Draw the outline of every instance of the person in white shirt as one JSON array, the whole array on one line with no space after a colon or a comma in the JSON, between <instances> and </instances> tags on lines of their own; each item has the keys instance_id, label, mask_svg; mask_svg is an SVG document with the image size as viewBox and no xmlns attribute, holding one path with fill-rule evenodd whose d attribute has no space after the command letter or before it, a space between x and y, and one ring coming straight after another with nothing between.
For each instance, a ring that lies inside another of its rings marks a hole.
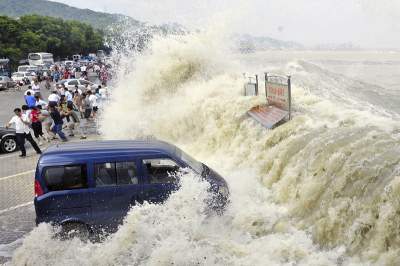
<instances>
[{"instance_id":1,"label":"person in white shirt","mask_svg":"<svg viewBox=\"0 0 400 266\"><path fill-rule=\"evenodd\" d=\"M60 96L64 95L65 97L65 94L66 88L64 84L60 84L62 85L58 86L58 92Z\"/></svg>"},{"instance_id":2,"label":"person in white shirt","mask_svg":"<svg viewBox=\"0 0 400 266\"><path fill-rule=\"evenodd\" d=\"M46 109L48 104L47 102L41 99L37 96L35 96L36 104L36 106L40 106L38 105L42 106L43 109Z\"/></svg>"},{"instance_id":3,"label":"person in white shirt","mask_svg":"<svg viewBox=\"0 0 400 266\"><path fill-rule=\"evenodd\" d=\"M40 85L38 81L39 80L35 80L33 84L32 85L32 89L34 92L33 96L34 94L34 96L39 95L40 98L42 98L41 96L40 89Z\"/></svg>"},{"instance_id":4,"label":"person in white shirt","mask_svg":"<svg viewBox=\"0 0 400 266\"><path fill-rule=\"evenodd\" d=\"M82 65L80 69L81 69L81 73L82 73L81 77L87 77L87 69L86 65Z\"/></svg>"},{"instance_id":5,"label":"person in white shirt","mask_svg":"<svg viewBox=\"0 0 400 266\"><path fill-rule=\"evenodd\" d=\"M92 110L92 115L94 119L98 110L97 96L95 95L90 91L88 91L88 97L89 95L88 99L90 103Z\"/></svg>"},{"instance_id":6,"label":"person in white shirt","mask_svg":"<svg viewBox=\"0 0 400 266\"><path fill-rule=\"evenodd\" d=\"M106 87L99 85L98 87L99 89L99 94L100 94L102 99L107 99L108 97L108 92Z\"/></svg>"},{"instance_id":7,"label":"person in white shirt","mask_svg":"<svg viewBox=\"0 0 400 266\"><path fill-rule=\"evenodd\" d=\"M82 90L77 86L79 85L75 85L75 87L73 93L79 92L77 93L80 95L82 95Z\"/></svg>"},{"instance_id":8,"label":"person in white shirt","mask_svg":"<svg viewBox=\"0 0 400 266\"><path fill-rule=\"evenodd\" d=\"M88 82L85 86L84 90L82 91L85 93L89 93L87 92L91 90L91 88L89 84Z\"/></svg>"},{"instance_id":9,"label":"person in white shirt","mask_svg":"<svg viewBox=\"0 0 400 266\"><path fill-rule=\"evenodd\" d=\"M26 115L27 118L29 118L32 110L27 106L29 105L23 105L21 106L22 112L23 113L21 114ZM28 125L29 126L31 121L27 121L29 122Z\"/></svg>"},{"instance_id":10,"label":"person in white shirt","mask_svg":"<svg viewBox=\"0 0 400 266\"><path fill-rule=\"evenodd\" d=\"M11 128L9 127L13 124L15 125L16 133L16 141L21 151L21 153L20 157L26 157L25 140L25 139L29 141L35 150L37 154L41 154L42 153L36 142L35 142L30 133L29 126L30 122L29 117L25 114L23 114L20 108L15 108L14 110L15 116L13 116L11 120L6 124L6 128Z\"/></svg>"},{"instance_id":11,"label":"person in white shirt","mask_svg":"<svg viewBox=\"0 0 400 266\"><path fill-rule=\"evenodd\" d=\"M61 99L56 90L55 90L49 95L48 100L50 105L51 102L54 102L55 105L59 105L58 104L60 100Z\"/></svg>"},{"instance_id":12,"label":"person in white shirt","mask_svg":"<svg viewBox=\"0 0 400 266\"><path fill-rule=\"evenodd\" d=\"M68 90L66 90L65 93L65 98L67 102L67 104L72 104L73 100L73 96L71 92Z\"/></svg>"}]
</instances>

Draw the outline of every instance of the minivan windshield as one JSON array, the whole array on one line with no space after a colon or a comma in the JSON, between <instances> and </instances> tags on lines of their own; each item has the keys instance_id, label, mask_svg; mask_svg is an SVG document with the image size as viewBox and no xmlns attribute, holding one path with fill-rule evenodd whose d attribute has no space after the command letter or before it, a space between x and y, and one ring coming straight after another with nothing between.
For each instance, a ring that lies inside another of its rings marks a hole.
<instances>
[{"instance_id":1,"label":"minivan windshield","mask_svg":"<svg viewBox=\"0 0 400 266\"><path fill-rule=\"evenodd\" d=\"M177 148L176 149L176 153L180 158L183 161L199 174L203 174L202 173L204 169L203 164L197 161L189 155Z\"/></svg>"}]
</instances>

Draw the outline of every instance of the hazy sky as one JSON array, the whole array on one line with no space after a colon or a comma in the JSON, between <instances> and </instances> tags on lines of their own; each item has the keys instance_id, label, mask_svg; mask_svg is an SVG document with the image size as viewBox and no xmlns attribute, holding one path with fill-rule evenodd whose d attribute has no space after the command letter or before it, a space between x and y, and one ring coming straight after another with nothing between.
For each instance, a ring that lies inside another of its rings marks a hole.
<instances>
[{"instance_id":1,"label":"hazy sky","mask_svg":"<svg viewBox=\"0 0 400 266\"><path fill-rule=\"evenodd\" d=\"M82 8L89 8L95 10L129 15L139 20L155 23L177 22L192 27L199 27L199 25L224 23L234 32L250 33L254 35L275 37L279 39L296 41L308 45L349 42L367 48L400 48L400 0L111 0L54 0Z\"/></svg>"}]
</instances>

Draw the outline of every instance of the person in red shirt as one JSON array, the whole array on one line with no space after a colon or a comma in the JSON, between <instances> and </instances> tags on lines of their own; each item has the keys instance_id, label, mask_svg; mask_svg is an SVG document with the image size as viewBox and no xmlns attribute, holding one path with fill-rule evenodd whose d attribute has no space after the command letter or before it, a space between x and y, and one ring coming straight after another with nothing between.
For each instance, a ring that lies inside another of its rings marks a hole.
<instances>
[{"instance_id":1,"label":"person in red shirt","mask_svg":"<svg viewBox=\"0 0 400 266\"><path fill-rule=\"evenodd\" d=\"M69 79L70 75L69 71L68 70L67 68L64 73L64 79Z\"/></svg>"},{"instance_id":2,"label":"person in red shirt","mask_svg":"<svg viewBox=\"0 0 400 266\"><path fill-rule=\"evenodd\" d=\"M33 107L31 112L30 113L30 117L32 129L33 129L35 138L39 140L39 145L42 145L40 138L46 140L47 142L47 139L44 134L42 128L42 123L40 119L39 119L41 111L38 107L39 106L34 106L36 107Z\"/></svg>"}]
</instances>

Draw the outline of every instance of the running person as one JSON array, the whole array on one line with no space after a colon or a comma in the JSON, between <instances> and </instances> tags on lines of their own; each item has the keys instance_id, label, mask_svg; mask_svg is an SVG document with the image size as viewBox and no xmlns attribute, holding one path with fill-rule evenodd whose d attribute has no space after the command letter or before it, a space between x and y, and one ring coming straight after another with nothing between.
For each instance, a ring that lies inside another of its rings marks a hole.
<instances>
[{"instance_id":1,"label":"running person","mask_svg":"<svg viewBox=\"0 0 400 266\"><path fill-rule=\"evenodd\" d=\"M50 105L50 115L54 123L53 129L52 130L54 134L58 134L62 141L66 142L67 140L63 131L62 130L63 125L63 121L59 111L58 110L55 105Z\"/></svg>"},{"instance_id":2,"label":"running person","mask_svg":"<svg viewBox=\"0 0 400 266\"><path fill-rule=\"evenodd\" d=\"M13 116L11 120L6 124L6 128L8 128L13 124L15 125L16 133L16 141L21 151L21 155L18 156L22 157L26 157L25 140L25 139L29 141L35 150L37 154L41 154L42 153L40 149L35 141L32 137L30 133L29 126L30 122L29 119L26 114L23 114L21 109L19 108L15 108L14 110L15 116Z\"/></svg>"},{"instance_id":3,"label":"running person","mask_svg":"<svg viewBox=\"0 0 400 266\"><path fill-rule=\"evenodd\" d=\"M41 138L47 141L47 139L44 135L42 127L42 123L39 118L41 112L40 111L41 107L36 106L34 107L33 107L31 112L30 113L31 126L33 130L35 138L39 141L39 145L41 145L43 144L40 139Z\"/></svg>"}]
</instances>

